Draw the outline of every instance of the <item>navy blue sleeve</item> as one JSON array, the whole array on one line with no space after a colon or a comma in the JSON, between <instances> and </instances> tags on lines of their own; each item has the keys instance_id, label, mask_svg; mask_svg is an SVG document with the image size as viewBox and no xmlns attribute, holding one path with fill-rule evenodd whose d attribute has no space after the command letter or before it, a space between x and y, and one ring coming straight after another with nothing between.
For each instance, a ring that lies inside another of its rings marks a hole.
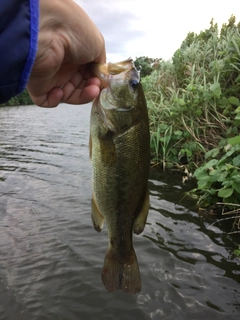
<instances>
[{"instance_id":1,"label":"navy blue sleeve","mask_svg":"<svg viewBox=\"0 0 240 320\"><path fill-rule=\"evenodd\" d=\"M39 4L38 0L0 0L0 103L6 102L7 100L23 91L27 84L37 51L38 30L39 10Z\"/></svg>"}]
</instances>

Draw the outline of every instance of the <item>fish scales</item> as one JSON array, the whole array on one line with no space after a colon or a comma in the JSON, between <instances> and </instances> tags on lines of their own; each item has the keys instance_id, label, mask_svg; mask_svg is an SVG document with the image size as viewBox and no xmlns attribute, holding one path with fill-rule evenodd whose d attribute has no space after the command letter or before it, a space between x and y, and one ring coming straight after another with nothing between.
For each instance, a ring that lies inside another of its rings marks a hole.
<instances>
[{"instance_id":1,"label":"fish scales","mask_svg":"<svg viewBox=\"0 0 240 320\"><path fill-rule=\"evenodd\" d=\"M105 218L108 228L109 244L102 273L102 279L105 286L109 291L121 290L133 293L141 291L141 280L136 257L132 242L132 232L139 233L143 231L147 216L149 204L148 187L149 159L150 155L149 136L149 125L146 104L142 89L139 83L137 90L128 89L130 79L125 80L124 76L127 72L136 78L136 72L131 73L128 69L121 72L123 79L117 83L120 88L109 90L108 95L102 94L93 104L91 115L91 127L90 149L92 165L92 188L93 192L92 207L92 218L96 230L101 232ZM116 104L115 108L104 108L106 98ZM124 108L123 103L130 104L122 98L124 93L131 99L130 107ZM117 99L120 93L122 99Z\"/></svg>"}]
</instances>

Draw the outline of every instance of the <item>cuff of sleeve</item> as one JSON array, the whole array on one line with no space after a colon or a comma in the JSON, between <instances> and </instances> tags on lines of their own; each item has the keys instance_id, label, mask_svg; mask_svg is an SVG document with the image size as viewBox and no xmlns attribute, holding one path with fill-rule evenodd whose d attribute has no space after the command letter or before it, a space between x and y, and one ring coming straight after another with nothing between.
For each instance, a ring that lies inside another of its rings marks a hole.
<instances>
[{"instance_id":1,"label":"cuff of sleeve","mask_svg":"<svg viewBox=\"0 0 240 320\"><path fill-rule=\"evenodd\" d=\"M29 0L30 18L30 42L29 51L25 66L23 70L18 89L17 94L21 93L25 88L26 86L36 57L38 40L39 16L39 0Z\"/></svg>"}]
</instances>

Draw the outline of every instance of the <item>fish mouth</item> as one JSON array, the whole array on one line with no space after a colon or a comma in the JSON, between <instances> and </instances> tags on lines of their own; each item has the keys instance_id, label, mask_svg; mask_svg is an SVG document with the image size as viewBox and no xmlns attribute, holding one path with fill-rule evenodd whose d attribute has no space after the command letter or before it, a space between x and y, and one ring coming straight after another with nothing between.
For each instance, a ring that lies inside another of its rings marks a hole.
<instances>
[{"instance_id":1,"label":"fish mouth","mask_svg":"<svg viewBox=\"0 0 240 320\"><path fill-rule=\"evenodd\" d=\"M120 79L122 77L122 73L125 73L129 71L133 70L139 74L140 72L136 69L132 58L129 58L125 60L120 62L115 63L111 63L111 62L103 64L95 63L91 63L90 69L94 76L97 76L101 81L101 87L104 88L108 87L109 84L113 76L116 78L116 76L120 75Z\"/></svg>"},{"instance_id":2,"label":"fish mouth","mask_svg":"<svg viewBox=\"0 0 240 320\"><path fill-rule=\"evenodd\" d=\"M121 112L128 112L132 110L133 108L134 110L134 106L131 106L127 108L115 108L116 111Z\"/></svg>"}]
</instances>

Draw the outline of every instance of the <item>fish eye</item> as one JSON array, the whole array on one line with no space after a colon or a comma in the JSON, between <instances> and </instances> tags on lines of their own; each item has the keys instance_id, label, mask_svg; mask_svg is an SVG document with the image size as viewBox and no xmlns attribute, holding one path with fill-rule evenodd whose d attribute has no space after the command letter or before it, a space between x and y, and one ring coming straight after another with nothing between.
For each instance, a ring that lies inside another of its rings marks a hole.
<instances>
[{"instance_id":1,"label":"fish eye","mask_svg":"<svg viewBox=\"0 0 240 320\"><path fill-rule=\"evenodd\" d=\"M139 81L135 79L131 79L129 82L129 83L133 90L134 88L134 90L138 87Z\"/></svg>"}]
</instances>

